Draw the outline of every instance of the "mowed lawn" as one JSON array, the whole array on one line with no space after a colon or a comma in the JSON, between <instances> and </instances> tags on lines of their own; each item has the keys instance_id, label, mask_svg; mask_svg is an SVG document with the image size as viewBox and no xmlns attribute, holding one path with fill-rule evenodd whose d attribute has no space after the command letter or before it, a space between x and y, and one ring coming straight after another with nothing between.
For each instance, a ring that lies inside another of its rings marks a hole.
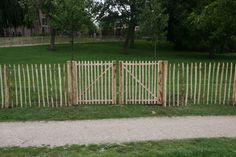
<instances>
[{"instance_id":1,"label":"mowed lawn","mask_svg":"<svg viewBox=\"0 0 236 157\"><path fill-rule=\"evenodd\" d=\"M122 144L111 144L80 146L77 145L52 148L48 147L36 148L31 147L27 148L15 148L17 147L9 148L0 148L1 157L18 156L25 156L50 157L55 156L66 157L70 156L71 157L128 157L182 157L232 157L236 156L236 139L221 138L215 139L196 139L167 141L147 142L142 142Z\"/></svg>"},{"instance_id":2,"label":"mowed lawn","mask_svg":"<svg viewBox=\"0 0 236 157\"><path fill-rule=\"evenodd\" d=\"M75 60L85 60L89 61L100 60L167 60L171 62L215 62L219 61L230 62L235 62L236 58L236 54L232 53L218 54L214 60L209 60L207 52L176 51L175 51L170 44L159 44L157 51L157 58L155 59L154 55L154 51L152 42L142 41L136 41L134 49L130 49L124 50L122 42L85 43L75 44L73 52L69 44L65 45L57 45L55 51L48 51L48 46L44 45L45 46L18 47L10 48L0 48L0 64L8 64L29 63L27 64L36 63L63 63L68 60L74 59Z\"/></svg>"}]
</instances>

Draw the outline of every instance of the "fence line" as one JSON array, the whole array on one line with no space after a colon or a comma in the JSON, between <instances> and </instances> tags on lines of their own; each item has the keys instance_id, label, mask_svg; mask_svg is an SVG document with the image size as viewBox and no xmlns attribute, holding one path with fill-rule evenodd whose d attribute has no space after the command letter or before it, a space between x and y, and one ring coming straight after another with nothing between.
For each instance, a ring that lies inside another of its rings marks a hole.
<instances>
[{"instance_id":1,"label":"fence line","mask_svg":"<svg viewBox=\"0 0 236 157\"><path fill-rule=\"evenodd\" d=\"M41 107L55 107L70 106L80 104L117 104L118 102L121 104L157 104L165 106L185 106L189 104L211 104L236 105L236 63L169 63L166 61L119 61L117 66L117 61L69 61L63 64L36 64L0 65L0 104L1 108L25 107L30 107L34 106Z\"/></svg>"}]
</instances>

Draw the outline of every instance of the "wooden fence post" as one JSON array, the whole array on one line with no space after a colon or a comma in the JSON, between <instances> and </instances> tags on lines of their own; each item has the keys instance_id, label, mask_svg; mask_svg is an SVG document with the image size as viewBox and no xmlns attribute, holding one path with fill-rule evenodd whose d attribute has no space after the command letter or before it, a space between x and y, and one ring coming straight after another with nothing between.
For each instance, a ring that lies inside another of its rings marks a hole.
<instances>
[{"instance_id":1,"label":"wooden fence post","mask_svg":"<svg viewBox=\"0 0 236 157\"><path fill-rule=\"evenodd\" d=\"M9 107L9 94L8 79L7 67L8 66L4 65L4 70L3 68L4 72L4 88L5 102L5 106L4 104L5 108L7 108Z\"/></svg>"},{"instance_id":2,"label":"wooden fence post","mask_svg":"<svg viewBox=\"0 0 236 157\"><path fill-rule=\"evenodd\" d=\"M119 64L119 104L122 104L120 105L124 104L123 88L123 64L122 63L124 62L120 61Z\"/></svg>"},{"instance_id":3,"label":"wooden fence post","mask_svg":"<svg viewBox=\"0 0 236 157\"><path fill-rule=\"evenodd\" d=\"M77 73L77 62L75 61L67 61L67 67L68 71L67 69L68 81L68 102L69 106L78 104L78 90Z\"/></svg>"},{"instance_id":4,"label":"wooden fence post","mask_svg":"<svg viewBox=\"0 0 236 157\"><path fill-rule=\"evenodd\" d=\"M117 100L116 99L116 61L113 61L112 64L113 64L112 69L112 104L116 104Z\"/></svg>"},{"instance_id":5,"label":"wooden fence post","mask_svg":"<svg viewBox=\"0 0 236 157\"><path fill-rule=\"evenodd\" d=\"M166 106L166 102L167 96L166 98L167 92L167 83L168 71L167 73L168 65L168 61L158 61L158 96L157 94L158 99L158 103L160 103L164 105L162 106Z\"/></svg>"}]
</instances>

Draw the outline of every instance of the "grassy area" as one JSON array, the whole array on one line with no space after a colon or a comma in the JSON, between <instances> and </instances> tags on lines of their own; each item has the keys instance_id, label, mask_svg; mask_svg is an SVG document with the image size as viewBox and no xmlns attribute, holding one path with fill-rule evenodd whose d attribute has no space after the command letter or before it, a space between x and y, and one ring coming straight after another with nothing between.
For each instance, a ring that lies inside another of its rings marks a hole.
<instances>
[{"instance_id":1,"label":"grassy area","mask_svg":"<svg viewBox=\"0 0 236 157\"><path fill-rule=\"evenodd\" d=\"M235 107L231 106L215 105L190 105L186 107L167 107L167 108L155 106L139 105L127 105L123 106L117 105L90 105L84 106L82 105L78 107L47 108L31 108L23 109L19 108L9 109L0 109L0 121L25 121L48 120L74 120L95 119L118 118L143 117L168 116L183 116L198 115L202 116L207 115L236 115L236 111Z\"/></svg>"},{"instance_id":2,"label":"grassy area","mask_svg":"<svg viewBox=\"0 0 236 157\"><path fill-rule=\"evenodd\" d=\"M98 145L78 146L79 145L51 148L47 147L37 148L0 148L1 157L22 156L40 156L49 157L53 156L68 157L68 156L75 157L83 157L87 156L92 157L116 157L120 156L125 157L152 157L156 156L161 157L214 157L231 157L236 156L236 139L220 138L214 139L200 139L178 140L169 141L147 142L142 142L122 144L121 145L115 144Z\"/></svg>"},{"instance_id":3,"label":"grassy area","mask_svg":"<svg viewBox=\"0 0 236 157\"><path fill-rule=\"evenodd\" d=\"M84 43L79 44L75 44L73 53L75 60L154 60L153 46L151 42L137 41L134 49L123 50L123 42ZM53 52L47 50L48 46L44 45L42 46L21 47L7 48L0 48L0 63L14 64L21 63L63 63L68 60L72 59L72 51L70 45L57 45L57 49ZM157 52L158 56L157 57L158 60L163 59L169 60L171 62L187 62L191 61L196 62L223 61L234 62L236 58L236 54L221 54L217 55L216 59L212 60L208 60L208 53L201 52L179 51L175 51L170 44L159 44Z\"/></svg>"}]
</instances>

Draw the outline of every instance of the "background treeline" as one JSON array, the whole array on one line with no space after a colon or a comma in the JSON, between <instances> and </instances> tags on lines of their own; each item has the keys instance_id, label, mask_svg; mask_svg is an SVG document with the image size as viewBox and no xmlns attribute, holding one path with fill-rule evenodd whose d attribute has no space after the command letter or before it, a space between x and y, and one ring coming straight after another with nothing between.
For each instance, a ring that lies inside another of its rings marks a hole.
<instances>
[{"instance_id":1,"label":"background treeline","mask_svg":"<svg viewBox=\"0 0 236 157\"><path fill-rule=\"evenodd\" d=\"M135 39L142 37L147 37L153 40L155 44L163 40L167 40L174 44L176 49L206 51L209 53L209 57L213 58L216 53L231 52L236 50L236 0L106 0L102 1L92 0L1 0L0 7L0 34L6 27L16 27L22 25L29 27L33 27L33 23L38 15L36 10L40 9L48 17L50 28L52 50L54 48L53 43L55 34L59 32L70 36L73 44L73 38L75 33L84 29L88 29L100 34L105 34L111 32L115 35L125 38L124 48L133 48Z\"/></svg>"}]
</instances>

